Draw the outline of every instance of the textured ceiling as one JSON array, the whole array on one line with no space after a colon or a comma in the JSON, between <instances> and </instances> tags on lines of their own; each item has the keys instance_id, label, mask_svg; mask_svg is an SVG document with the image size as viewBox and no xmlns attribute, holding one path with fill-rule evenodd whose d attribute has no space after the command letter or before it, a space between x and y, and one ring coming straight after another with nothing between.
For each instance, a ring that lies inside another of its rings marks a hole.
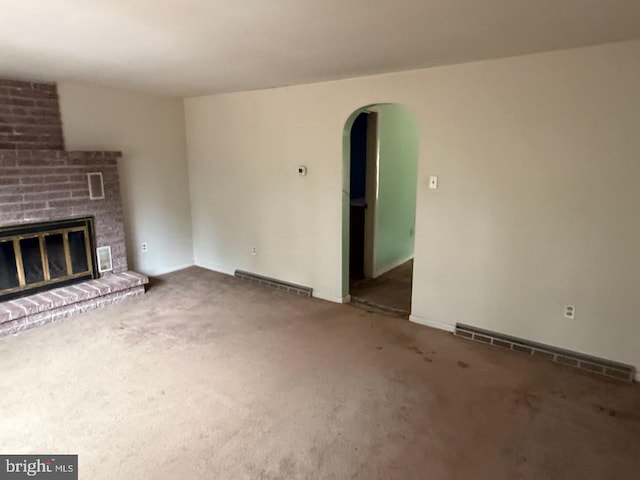
<instances>
[{"instance_id":1,"label":"textured ceiling","mask_svg":"<svg viewBox=\"0 0 640 480\"><path fill-rule=\"evenodd\" d=\"M640 38L640 0L201 0L0 0L0 77L90 83L151 92L185 96L273 87L411 69Z\"/></svg>"}]
</instances>

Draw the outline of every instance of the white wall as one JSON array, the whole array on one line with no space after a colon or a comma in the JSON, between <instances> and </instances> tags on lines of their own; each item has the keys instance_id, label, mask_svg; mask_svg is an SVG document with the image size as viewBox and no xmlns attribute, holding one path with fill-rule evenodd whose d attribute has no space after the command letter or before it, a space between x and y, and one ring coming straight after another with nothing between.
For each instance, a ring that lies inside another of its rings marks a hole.
<instances>
[{"instance_id":1,"label":"white wall","mask_svg":"<svg viewBox=\"0 0 640 480\"><path fill-rule=\"evenodd\" d=\"M238 268L313 287L318 297L341 299L342 153L344 123L352 112L365 104L400 102L415 114L421 126L413 310L413 320L448 328L460 322L640 366L640 294L640 187L640 41L623 43L318 84L186 99L187 138L196 264L228 272ZM570 321L562 317L564 304L575 304L578 318ZM439 175L439 190L427 190L427 176ZM298 178L295 166L307 163L309 176ZM258 246L258 256L249 253L252 245Z\"/></svg>"},{"instance_id":2,"label":"white wall","mask_svg":"<svg viewBox=\"0 0 640 480\"><path fill-rule=\"evenodd\" d=\"M123 91L65 83L59 83L58 88L66 148L70 150L121 150L124 157L118 161L123 201L129 268L150 275L157 275L188 266L193 264L192 236L186 156L183 101L177 98L144 95ZM140 252L141 242L148 242L148 253Z\"/></svg>"}]
</instances>

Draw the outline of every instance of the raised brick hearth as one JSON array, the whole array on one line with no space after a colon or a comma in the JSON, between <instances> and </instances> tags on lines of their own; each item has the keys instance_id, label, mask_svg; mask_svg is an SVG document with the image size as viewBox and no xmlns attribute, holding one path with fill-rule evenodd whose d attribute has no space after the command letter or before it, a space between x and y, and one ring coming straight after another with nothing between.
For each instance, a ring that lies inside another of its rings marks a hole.
<instances>
[{"instance_id":1,"label":"raised brick hearth","mask_svg":"<svg viewBox=\"0 0 640 480\"><path fill-rule=\"evenodd\" d=\"M94 217L95 247L111 247L113 270L101 274L99 279L59 288L13 300L0 303L0 336L139 295L144 293L144 286L149 280L144 276L127 270L127 264L122 207L117 162L121 156L121 152L85 151L65 151L56 85L0 80L0 228L42 222ZM88 173L101 173L104 182L104 198L90 199Z\"/></svg>"},{"instance_id":2,"label":"raised brick hearth","mask_svg":"<svg viewBox=\"0 0 640 480\"><path fill-rule=\"evenodd\" d=\"M0 336L16 333L22 330L43 324L53 322L80 313L133 298L145 293L145 285L149 279L143 275L133 272L123 272L84 282L66 287L54 289L41 293L6 302L0 303Z\"/></svg>"}]
</instances>

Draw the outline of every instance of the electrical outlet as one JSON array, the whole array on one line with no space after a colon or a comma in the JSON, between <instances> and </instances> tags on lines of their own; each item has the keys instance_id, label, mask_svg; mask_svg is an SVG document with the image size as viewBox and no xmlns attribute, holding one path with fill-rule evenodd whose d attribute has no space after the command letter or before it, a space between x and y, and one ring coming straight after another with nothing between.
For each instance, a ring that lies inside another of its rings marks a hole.
<instances>
[{"instance_id":1,"label":"electrical outlet","mask_svg":"<svg viewBox=\"0 0 640 480\"><path fill-rule=\"evenodd\" d=\"M141 248L142 252L147 252L148 250L148 244L145 242L144 241L141 245Z\"/></svg>"},{"instance_id":2,"label":"electrical outlet","mask_svg":"<svg viewBox=\"0 0 640 480\"><path fill-rule=\"evenodd\" d=\"M571 305L565 305L564 310L564 316L569 319L575 319L575 306Z\"/></svg>"},{"instance_id":3,"label":"electrical outlet","mask_svg":"<svg viewBox=\"0 0 640 480\"><path fill-rule=\"evenodd\" d=\"M257 247L253 246L251 251L252 255L257 255Z\"/></svg>"}]
</instances>

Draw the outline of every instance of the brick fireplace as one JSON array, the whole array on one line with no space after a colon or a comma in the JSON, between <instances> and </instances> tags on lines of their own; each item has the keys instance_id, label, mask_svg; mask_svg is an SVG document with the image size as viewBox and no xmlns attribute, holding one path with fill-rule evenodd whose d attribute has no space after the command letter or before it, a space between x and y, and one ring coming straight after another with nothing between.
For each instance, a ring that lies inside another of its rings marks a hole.
<instances>
[{"instance_id":1,"label":"brick fireplace","mask_svg":"<svg viewBox=\"0 0 640 480\"><path fill-rule=\"evenodd\" d=\"M0 80L0 296L0 322L0 336L143 294L148 278L127 269L122 207L117 165L121 152L89 151L65 151L56 85L48 84ZM80 242L86 249L86 256L71 253L72 246ZM24 253L28 252L30 265L25 267ZM91 226L82 230L82 221Z\"/></svg>"}]
</instances>

